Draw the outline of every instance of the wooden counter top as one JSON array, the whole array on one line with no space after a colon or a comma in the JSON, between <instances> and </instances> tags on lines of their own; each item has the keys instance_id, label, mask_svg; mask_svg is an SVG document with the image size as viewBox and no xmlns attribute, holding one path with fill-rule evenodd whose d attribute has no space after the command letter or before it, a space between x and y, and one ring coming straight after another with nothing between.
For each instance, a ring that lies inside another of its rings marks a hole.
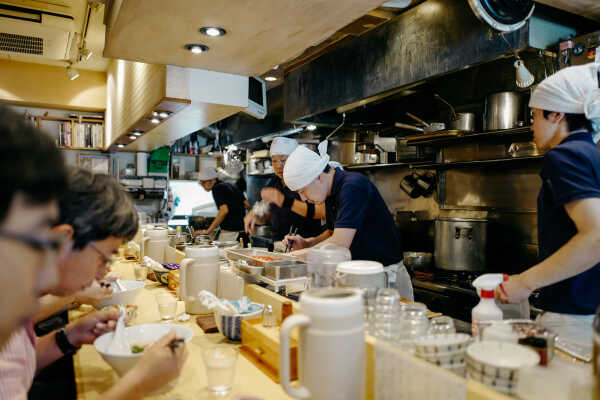
<instances>
[{"instance_id":1,"label":"wooden counter top","mask_svg":"<svg viewBox=\"0 0 600 400\"><path fill-rule=\"evenodd\" d=\"M193 330L195 336L188 345L189 356L177 381L166 388L146 398L151 399L207 399L211 398L206 386L206 374L201 355L201 348L215 344L222 344L238 347L238 345L229 343L220 333L206 334L196 325L195 316L191 316L190 321L173 323L185 325ZM101 357L91 345L84 345L73 358L78 399L97 399L102 398L101 394L114 384L118 378L111 368ZM292 399L284 393L280 385L276 384L259 370L244 357L240 355L237 361L235 378L232 393L268 400ZM137 315L131 323L135 325L145 323L160 323L160 319L154 296L159 292L167 289L163 286L147 280L145 288L133 303L138 306ZM134 263L129 262L116 262L112 268L113 272L120 274L123 279L129 280L134 278L133 269ZM93 310L91 306L83 306L79 309L71 311L69 316L72 321L83 314ZM178 305L178 316L184 312L184 304L180 301Z\"/></svg>"}]
</instances>

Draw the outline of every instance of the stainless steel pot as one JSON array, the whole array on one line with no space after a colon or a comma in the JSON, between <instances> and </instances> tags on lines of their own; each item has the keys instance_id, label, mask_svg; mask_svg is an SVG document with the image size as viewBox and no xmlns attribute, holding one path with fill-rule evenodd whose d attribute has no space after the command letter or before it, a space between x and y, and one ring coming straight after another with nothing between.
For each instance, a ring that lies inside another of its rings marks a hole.
<instances>
[{"instance_id":1,"label":"stainless steel pot","mask_svg":"<svg viewBox=\"0 0 600 400\"><path fill-rule=\"evenodd\" d=\"M518 92L506 91L504 92L494 93L487 96L485 102L484 125L484 130L488 131L490 130L509 129L514 128L519 126L519 118L522 112L522 99Z\"/></svg>"},{"instance_id":2,"label":"stainless steel pot","mask_svg":"<svg viewBox=\"0 0 600 400\"><path fill-rule=\"evenodd\" d=\"M272 237L272 227L269 225L256 225L254 229L254 235L257 236L269 238Z\"/></svg>"},{"instance_id":3,"label":"stainless steel pot","mask_svg":"<svg viewBox=\"0 0 600 400\"><path fill-rule=\"evenodd\" d=\"M460 112L462 113L456 113L454 117L450 120L448 125L450 129L452 129L467 132L475 132L475 113L466 113Z\"/></svg>"},{"instance_id":4,"label":"stainless steel pot","mask_svg":"<svg viewBox=\"0 0 600 400\"><path fill-rule=\"evenodd\" d=\"M443 218L438 218L435 223L435 251L434 256L436 267L441 269L459 271L483 271L486 267L486 251L487 229L487 220L479 219Z\"/></svg>"}]
</instances>

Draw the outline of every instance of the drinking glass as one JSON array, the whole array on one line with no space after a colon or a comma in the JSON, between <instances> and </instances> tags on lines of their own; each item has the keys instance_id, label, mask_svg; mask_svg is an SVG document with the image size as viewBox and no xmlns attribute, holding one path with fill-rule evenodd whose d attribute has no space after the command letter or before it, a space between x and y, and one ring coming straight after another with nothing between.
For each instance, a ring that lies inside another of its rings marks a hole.
<instances>
[{"instance_id":1,"label":"drinking glass","mask_svg":"<svg viewBox=\"0 0 600 400\"><path fill-rule=\"evenodd\" d=\"M451 317L445 316L441 316L439 317L435 317L430 320L429 330L428 334L447 334L456 333L454 323Z\"/></svg>"},{"instance_id":2,"label":"drinking glass","mask_svg":"<svg viewBox=\"0 0 600 400\"><path fill-rule=\"evenodd\" d=\"M396 339L398 317L402 309L399 292L395 289L387 288L382 288L377 291L377 295L375 300L374 319L374 335L379 339L392 342Z\"/></svg>"},{"instance_id":3,"label":"drinking glass","mask_svg":"<svg viewBox=\"0 0 600 400\"><path fill-rule=\"evenodd\" d=\"M219 396L226 396L231 392L235 373L235 367L238 355L238 351L236 348L227 346L217 346L205 349L202 352L207 375L207 384L209 392L214 395Z\"/></svg>"},{"instance_id":4,"label":"drinking glass","mask_svg":"<svg viewBox=\"0 0 600 400\"><path fill-rule=\"evenodd\" d=\"M427 309L424 303L408 303L404 308L400 314L398 325L397 342L401 347L408 351L413 352L414 350L414 340L419 337L428 333L429 323L427 316Z\"/></svg>"},{"instance_id":5,"label":"drinking glass","mask_svg":"<svg viewBox=\"0 0 600 400\"><path fill-rule=\"evenodd\" d=\"M143 266L139 265L135 265L137 266L134 266L134 270L135 280L138 281L143 281L146 279L147 273L147 268Z\"/></svg>"},{"instance_id":6,"label":"drinking glass","mask_svg":"<svg viewBox=\"0 0 600 400\"><path fill-rule=\"evenodd\" d=\"M156 295L156 299L158 306L160 316L162 320L168 321L174 319L176 315L177 307L177 301L175 297L168 293L160 293Z\"/></svg>"}]
</instances>

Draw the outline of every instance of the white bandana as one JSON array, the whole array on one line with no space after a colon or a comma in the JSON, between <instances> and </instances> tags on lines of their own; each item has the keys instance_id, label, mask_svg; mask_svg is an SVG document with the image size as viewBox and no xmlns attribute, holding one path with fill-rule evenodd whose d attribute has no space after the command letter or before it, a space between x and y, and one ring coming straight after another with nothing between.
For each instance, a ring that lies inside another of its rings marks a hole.
<instances>
[{"instance_id":1,"label":"white bandana","mask_svg":"<svg viewBox=\"0 0 600 400\"><path fill-rule=\"evenodd\" d=\"M218 177L217 171L213 168L206 168L204 169L200 169L202 170L198 173L197 178L199 182L208 181L214 179Z\"/></svg>"},{"instance_id":2,"label":"white bandana","mask_svg":"<svg viewBox=\"0 0 600 400\"><path fill-rule=\"evenodd\" d=\"M297 191L307 186L321 174L329 162L330 158L327 152L327 147L328 143L326 139L318 145L319 154L315 153L304 146L299 146L291 154L288 158L285 164L283 174L285 183L292 191Z\"/></svg>"},{"instance_id":3,"label":"white bandana","mask_svg":"<svg viewBox=\"0 0 600 400\"><path fill-rule=\"evenodd\" d=\"M600 132L600 89L598 79L598 69L600 65L595 63L590 63L585 65L569 67L562 70L542 81L534 91L529 102L529 107L536 108L548 111L577 114L584 114L592 123L593 128L595 132Z\"/></svg>"},{"instance_id":4,"label":"white bandana","mask_svg":"<svg viewBox=\"0 0 600 400\"><path fill-rule=\"evenodd\" d=\"M297 140L289 138L283 137L276 137L272 142L270 148L270 156L277 155L282 155L287 156L291 154L298 146Z\"/></svg>"}]
</instances>

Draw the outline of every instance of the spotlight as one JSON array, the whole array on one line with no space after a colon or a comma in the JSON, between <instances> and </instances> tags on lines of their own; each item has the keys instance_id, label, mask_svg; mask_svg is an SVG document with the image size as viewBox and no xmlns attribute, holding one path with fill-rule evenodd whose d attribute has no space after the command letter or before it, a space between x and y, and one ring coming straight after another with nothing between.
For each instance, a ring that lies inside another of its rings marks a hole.
<instances>
[{"instance_id":1,"label":"spotlight","mask_svg":"<svg viewBox=\"0 0 600 400\"><path fill-rule=\"evenodd\" d=\"M70 65L68 66L66 71L67 75L70 80L74 80L78 78L79 76L79 72Z\"/></svg>"}]
</instances>

